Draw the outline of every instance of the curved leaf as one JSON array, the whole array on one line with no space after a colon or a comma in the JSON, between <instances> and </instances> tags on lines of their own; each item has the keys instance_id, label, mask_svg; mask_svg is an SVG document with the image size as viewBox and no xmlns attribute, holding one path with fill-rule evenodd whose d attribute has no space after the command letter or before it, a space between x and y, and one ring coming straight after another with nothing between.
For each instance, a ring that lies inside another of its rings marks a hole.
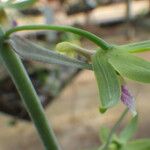
<instances>
[{"instance_id":1,"label":"curved leaf","mask_svg":"<svg viewBox=\"0 0 150 150\"><path fill-rule=\"evenodd\" d=\"M57 53L56 52L39 46L33 43L26 39L25 39L15 35L11 37L9 42L10 44L16 52L17 53L24 58L29 59L31 59L44 62L47 63L55 64L59 64L64 65L71 66L79 68L92 70L92 66L91 65L84 62L80 61L76 59L69 58L63 55L61 55Z\"/></svg>"},{"instance_id":2,"label":"curved leaf","mask_svg":"<svg viewBox=\"0 0 150 150\"><path fill-rule=\"evenodd\" d=\"M119 81L117 77L117 75L114 69L108 62L107 57L106 59L105 55L102 55L100 51L97 51L97 52L92 58L93 67L94 71L96 77L99 90L100 97L101 101L102 109L106 109L116 104L120 99L120 86Z\"/></svg>"},{"instance_id":3,"label":"curved leaf","mask_svg":"<svg viewBox=\"0 0 150 150\"><path fill-rule=\"evenodd\" d=\"M140 42L128 44L119 46L116 48L123 50L123 51L132 52L130 53L138 52L149 51L150 49L150 40L148 40L146 41Z\"/></svg>"},{"instance_id":4,"label":"curved leaf","mask_svg":"<svg viewBox=\"0 0 150 150\"><path fill-rule=\"evenodd\" d=\"M137 128L137 124L138 116L136 115L137 116L133 117L129 124L122 130L120 136L119 135L119 140L121 140L121 142L125 143L132 137L135 132Z\"/></svg>"},{"instance_id":5,"label":"curved leaf","mask_svg":"<svg viewBox=\"0 0 150 150\"><path fill-rule=\"evenodd\" d=\"M123 150L150 150L150 139L141 139L139 140L138 140L131 142L127 144L122 148L120 149Z\"/></svg>"},{"instance_id":6,"label":"curved leaf","mask_svg":"<svg viewBox=\"0 0 150 150\"><path fill-rule=\"evenodd\" d=\"M36 2L38 1L36 0L25 0L18 2L20 1L16 1L18 0L12 2L12 0L10 0L6 2L2 2L0 5L0 9L9 8L21 9L25 9L31 6L32 5Z\"/></svg>"},{"instance_id":7,"label":"curved leaf","mask_svg":"<svg viewBox=\"0 0 150 150\"><path fill-rule=\"evenodd\" d=\"M101 142L104 143L106 142L108 138L110 133L110 129L107 127L101 127L100 130L99 134Z\"/></svg>"},{"instance_id":8,"label":"curved leaf","mask_svg":"<svg viewBox=\"0 0 150 150\"><path fill-rule=\"evenodd\" d=\"M112 53L112 54L109 59L110 64L117 70L115 71L118 71L121 75L133 80L146 83L150 83L150 62L147 61L141 58L134 56L130 54L125 53L121 54Z\"/></svg>"}]
</instances>

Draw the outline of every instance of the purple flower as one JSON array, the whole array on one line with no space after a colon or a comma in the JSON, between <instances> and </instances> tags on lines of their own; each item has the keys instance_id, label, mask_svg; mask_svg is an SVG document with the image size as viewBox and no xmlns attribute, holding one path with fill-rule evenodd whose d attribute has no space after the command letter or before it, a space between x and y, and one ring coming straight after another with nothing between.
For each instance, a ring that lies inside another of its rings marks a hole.
<instances>
[{"instance_id":1,"label":"purple flower","mask_svg":"<svg viewBox=\"0 0 150 150\"><path fill-rule=\"evenodd\" d=\"M12 26L15 27L18 25L17 21L16 20L12 20Z\"/></svg>"},{"instance_id":2,"label":"purple flower","mask_svg":"<svg viewBox=\"0 0 150 150\"><path fill-rule=\"evenodd\" d=\"M126 85L122 85L121 88L122 93L121 94L121 100L129 109L132 113L134 115L138 114L137 113L135 107L135 100L131 93L129 91Z\"/></svg>"}]
</instances>

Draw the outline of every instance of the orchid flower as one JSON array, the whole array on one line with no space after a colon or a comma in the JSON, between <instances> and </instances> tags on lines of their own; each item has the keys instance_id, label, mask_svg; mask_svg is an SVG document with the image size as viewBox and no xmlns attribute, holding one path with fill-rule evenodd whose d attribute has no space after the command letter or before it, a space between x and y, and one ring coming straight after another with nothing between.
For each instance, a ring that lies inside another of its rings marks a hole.
<instances>
[{"instance_id":1,"label":"orchid flower","mask_svg":"<svg viewBox=\"0 0 150 150\"><path fill-rule=\"evenodd\" d=\"M137 114L135 106L135 98L134 97L128 89L126 85L122 85L121 88L121 100L123 103L124 104L125 104L132 113L134 117L136 114Z\"/></svg>"},{"instance_id":2,"label":"orchid flower","mask_svg":"<svg viewBox=\"0 0 150 150\"><path fill-rule=\"evenodd\" d=\"M12 26L14 27L18 26L18 24L16 20L12 20Z\"/></svg>"}]
</instances>

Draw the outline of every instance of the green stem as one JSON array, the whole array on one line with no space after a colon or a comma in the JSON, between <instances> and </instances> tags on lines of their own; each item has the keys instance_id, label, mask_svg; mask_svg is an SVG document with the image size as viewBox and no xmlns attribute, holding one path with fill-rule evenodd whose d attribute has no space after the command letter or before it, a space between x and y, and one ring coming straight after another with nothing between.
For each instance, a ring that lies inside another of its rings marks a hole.
<instances>
[{"instance_id":1,"label":"green stem","mask_svg":"<svg viewBox=\"0 0 150 150\"><path fill-rule=\"evenodd\" d=\"M72 32L72 33L77 34L81 36L85 37L93 42L102 48L102 49L107 50L111 48L111 46L102 39L91 33L84 30L69 26L57 26L53 25L55 26L51 25L26 25L22 26L19 26L11 29L6 32L5 37L6 38L8 38L12 33L25 30L55 30L59 31Z\"/></svg>"},{"instance_id":2,"label":"green stem","mask_svg":"<svg viewBox=\"0 0 150 150\"><path fill-rule=\"evenodd\" d=\"M108 150L109 144L111 143L113 135L118 127L119 127L120 124L128 112L128 108L126 108L117 121L113 127L109 135L106 143L102 149L103 150Z\"/></svg>"},{"instance_id":3,"label":"green stem","mask_svg":"<svg viewBox=\"0 0 150 150\"><path fill-rule=\"evenodd\" d=\"M48 121L47 121L42 107L40 103L40 101L28 76L24 67L21 61L17 55L11 50L7 44L2 44L2 42L0 42L0 56L2 60L4 65L7 69L16 86L23 101L30 116L34 123L45 146L45 149L48 150L60 150L54 134L52 130L49 126Z\"/></svg>"}]
</instances>

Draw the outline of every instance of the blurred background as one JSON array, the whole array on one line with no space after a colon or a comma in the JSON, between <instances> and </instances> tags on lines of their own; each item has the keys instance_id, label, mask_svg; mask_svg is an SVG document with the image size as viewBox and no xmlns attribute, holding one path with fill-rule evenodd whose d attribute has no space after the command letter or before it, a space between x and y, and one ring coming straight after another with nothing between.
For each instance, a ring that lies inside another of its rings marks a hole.
<instances>
[{"instance_id":1,"label":"blurred background","mask_svg":"<svg viewBox=\"0 0 150 150\"><path fill-rule=\"evenodd\" d=\"M46 64L29 60L24 60L23 62L37 91L49 121L52 125L55 132L61 145L64 150L92 150L100 145L99 132L100 127L106 126L111 128L116 120L124 109L123 104L119 103L116 107L109 110L104 114L100 114L99 109L99 102L98 91L94 75L92 71L82 70L70 67ZM150 36L150 0L39 0L29 8L16 10L12 9L6 9L7 14L10 21L10 27L32 24L69 25L89 31L106 40L107 42L115 44L125 44L127 43L148 40ZM31 122L29 117L9 76L1 64L0 67L0 150L44 150L41 142L37 135L36 131ZM52 50L55 50L55 46L58 42L65 41L69 41L81 45L81 46L92 50L97 48L94 44L83 38L73 34L54 31L26 31L17 33L19 35L27 38L36 43ZM150 85L133 82L125 79L129 87L136 99L136 107L139 114L139 127L135 138L146 137L150 137L149 125L150 121L149 117L150 105L149 101L150 97ZM122 129L131 116L130 113L118 130L118 132ZM139 55L150 61L150 53L148 52Z\"/></svg>"}]
</instances>

